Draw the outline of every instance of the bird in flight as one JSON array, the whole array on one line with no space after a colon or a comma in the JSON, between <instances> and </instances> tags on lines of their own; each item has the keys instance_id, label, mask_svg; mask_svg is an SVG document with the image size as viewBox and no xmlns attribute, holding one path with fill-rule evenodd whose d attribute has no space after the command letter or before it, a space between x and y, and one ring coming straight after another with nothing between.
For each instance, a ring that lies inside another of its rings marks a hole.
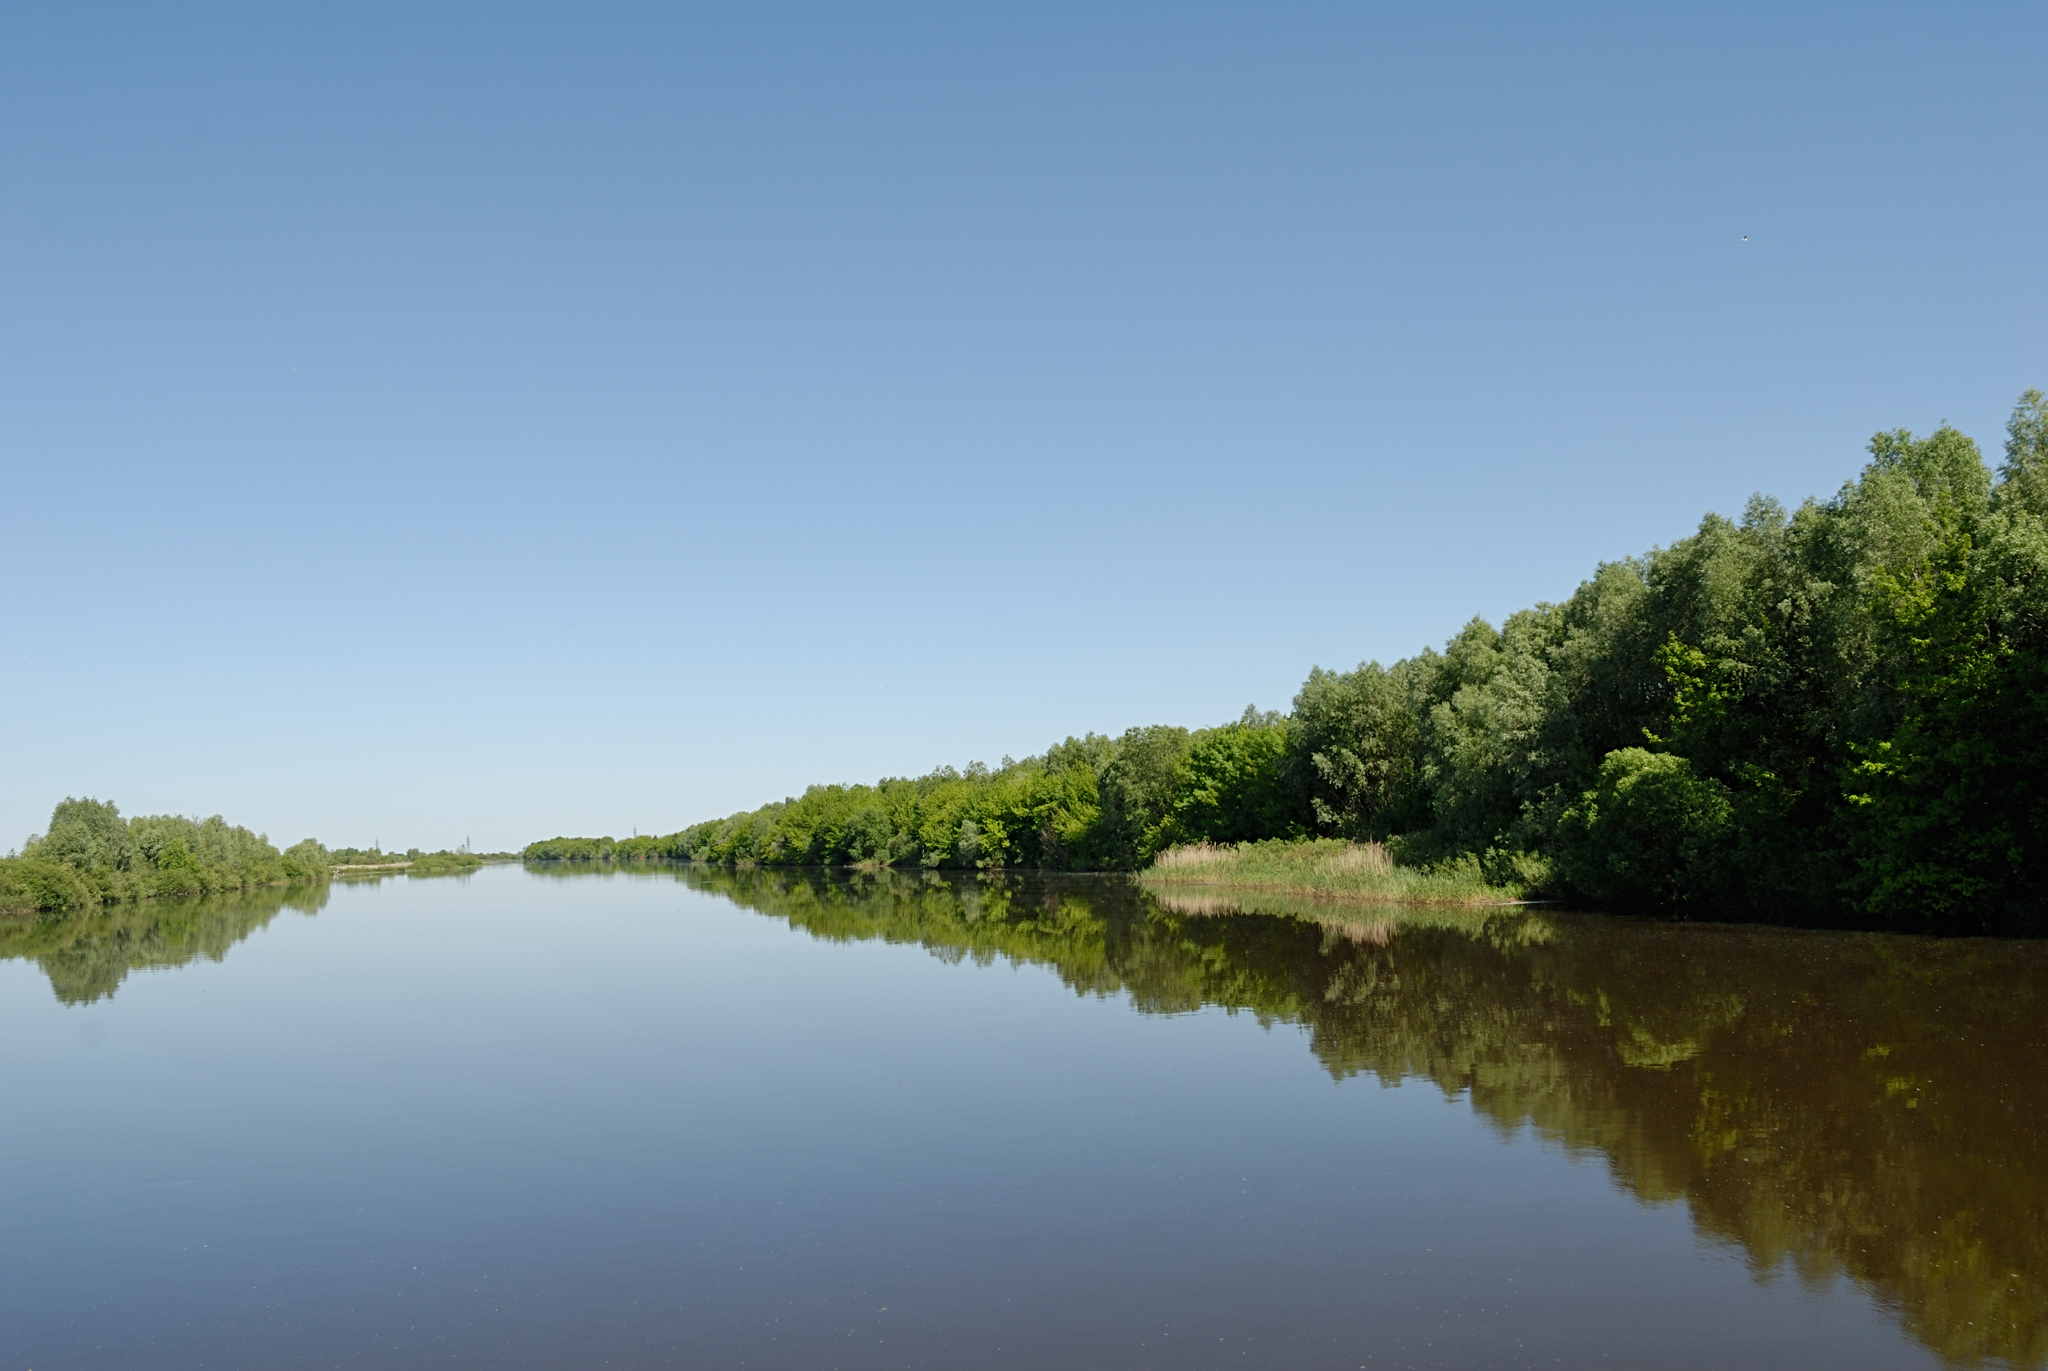
<instances>
[{"instance_id":1,"label":"bird in flight","mask_svg":"<svg viewBox=\"0 0 2048 1371\"><path fill-rule=\"evenodd\" d=\"M1749 241L1748 235L1742 235L1741 241L1745 242Z\"/></svg>"}]
</instances>

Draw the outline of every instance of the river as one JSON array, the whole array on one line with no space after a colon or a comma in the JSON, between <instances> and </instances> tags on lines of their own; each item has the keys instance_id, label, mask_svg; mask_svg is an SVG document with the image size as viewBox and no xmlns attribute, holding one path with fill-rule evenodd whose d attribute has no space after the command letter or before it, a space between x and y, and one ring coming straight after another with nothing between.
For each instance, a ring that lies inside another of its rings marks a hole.
<instances>
[{"instance_id":1,"label":"river","mask_svg":"<svg viewBox=\"0 0 2048 1371\"><path fill-rule=\"evenodd\" d=\"M1156 897L1118 879L493 867L469 877L404 878L0 925L0 1072L0 1371L114 1367L1890 1367L2048 1364L2048 945L1634 921L1529 909L1466 911L1327 906L1204 894Z\"/></svg>"}]
</instances>

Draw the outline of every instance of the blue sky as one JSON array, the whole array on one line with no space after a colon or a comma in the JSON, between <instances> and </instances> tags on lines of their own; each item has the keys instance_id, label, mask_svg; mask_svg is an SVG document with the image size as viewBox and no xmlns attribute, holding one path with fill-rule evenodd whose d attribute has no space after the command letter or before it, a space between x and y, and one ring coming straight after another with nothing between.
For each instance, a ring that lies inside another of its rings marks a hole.
<instances>
[{"instance_id":1,"label":"blue sky","mask_svg":"<svg viewBox=\"0 0 2048 1371\"><path fill-rule=\"evenodd\" d=\"M1761 489L1792 502L1853 477L1872 430L1954 422L1994 452L2018 391L2048 382L2042 7L702 6L13 6L0 11L0 558L12 619L0 675L0 851L71 793L113 798L128 812L224 813L282 840L503 847L554 834L664 830L829 782L1030 753L1071 732L1230 719L1248 702L1283 709L1309 667L1402 657L1484 616L1567 595L1598 563L1671 541Z\"/></svg>"}]
</instances>

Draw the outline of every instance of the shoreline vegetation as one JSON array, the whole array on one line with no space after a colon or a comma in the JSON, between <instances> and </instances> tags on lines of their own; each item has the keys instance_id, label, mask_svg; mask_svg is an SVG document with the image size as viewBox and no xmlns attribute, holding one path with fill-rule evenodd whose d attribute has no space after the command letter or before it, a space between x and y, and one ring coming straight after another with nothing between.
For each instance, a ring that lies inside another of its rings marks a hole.
<instances>
[{"instance_id":1,"label":"shoreline vegetation","mask_svg":"<svg viewBox=\"0 0 2048 1371\"><path fill-rule=\"evenodd\" d=\"M1563 899L1595 908L1703 918L1954 934L2048 934L2048 399L2033 389L2019 398L1997 470L1959 430L1878 432L1858 478L1793 510L1758 494L1737 521L1709 514L1689 538L1599 567L1568 599L1512 613L1498 628L1476 617L1438 649L1345 672L1313 668L1285 714L1248 708L1236 722L1199 730L1159 725L1067 739L1038 756L862 785L833 785L658 837L550 839L522 852L534 862L684 861L722 866L1139 871L1146 883L1251 885L1357 899Z\"/></svg>"},{"instance_id":2,"label":"shoreline vegetation","mask_svg":"<svg viewBox=\"0 0 2048 1371\"><path fill-rule=\"evenodd\" d=\"M385 853L376 849L338 849L331 853L331 872L334 879L349 880L369 879L398 874L421 877L472 873L487 865L521 861L518 853L472 853L465 850L426 852L412 848L402 853Z\"/></svg>"},{"instance_id":3,"label":"shoreline vegetation","mask_svg":"<svg viewBox=\"0 0 2048 1371\"><path fill-rule=\"evenodd\" d=\"M124 821L114 803L68 797L54 808L47 833L29 838L18 855L0 859L0 910L51 911L128 903L158 898L228 893L265 887L316 884L329 880L330 855L320 843L309 838L280 851L266 837L216 816L201 820L172 815L139 816Z\"/></svg>"},{"instance_id":4,"label":"shoreline vegetation","mask_svg":"<svg viewBox=\"0 0 2048 1371\"><path fill-rule=\"evenodd\" d=\"M1314 897L1318 901L1496 906L1520 903L1524 892L1520 884L1490 882L1476 863L1444 862L1428 868L1398 866L1384 844L1323 838L1292 841L1281 839L1231 845L1199 843L1173 847L1158 854L1136 879L1156 895L1192 914L1198 902L1195 892L1255 892ZM1218 905L1238 906L1227 900Z\"/></svg>"},{"instance_id":5,"label":"shoreline vegetation","mask_svg":"<svg viewBox=\"0 0 2048 1371\"><path fill-rule=\"evenodd\" d=\"M86 909L152 900L323 884L331 880L398 874L420 877L469 873L489 863L519 860L517 853L475 854L463 851L384 853L377 849L329 849L310 837L280 851L263 835L213 816L204 820L164 814L123 819L114 803L68 797L54 808L46 834L30 836L18 855L0 857L0 913L17 914Z\"/></svg>"}]
</instances>

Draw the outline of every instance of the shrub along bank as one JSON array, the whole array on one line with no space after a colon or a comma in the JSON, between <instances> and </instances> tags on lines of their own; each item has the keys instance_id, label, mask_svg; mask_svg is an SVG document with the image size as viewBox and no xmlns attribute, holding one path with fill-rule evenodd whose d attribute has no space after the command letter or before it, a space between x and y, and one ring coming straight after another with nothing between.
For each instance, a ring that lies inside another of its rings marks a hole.
<instances>
[{"instance_id":1,"label":"shrub along bank","mask_svg":"<svg viewBox=\"0 0 2048 1371\"><path fill-rule=\"evenodd\" d=\"M1176 845L1322 837L1384 842L1398 867L1473 870L1497 885L1572 896L1616 908L1950 932L2048 932L2048 402L2030 390L2016 407L1996 472L1960 431L1878 433L1861 474L1830 499L1790 509L1759 495L1736 521L1710 514L1690 538L1598 569L1568 600L1517 612L1497 627L1475 618L1438 650L1346 672L1312 670L1286 716L1254 712L1214 730L1156 726L1069 740L1025 761L851 786L836 785L654 839L558 839L527 848L530 860L669 858L736 864L1136 869Z\"/></svg>"}]
</instances>

